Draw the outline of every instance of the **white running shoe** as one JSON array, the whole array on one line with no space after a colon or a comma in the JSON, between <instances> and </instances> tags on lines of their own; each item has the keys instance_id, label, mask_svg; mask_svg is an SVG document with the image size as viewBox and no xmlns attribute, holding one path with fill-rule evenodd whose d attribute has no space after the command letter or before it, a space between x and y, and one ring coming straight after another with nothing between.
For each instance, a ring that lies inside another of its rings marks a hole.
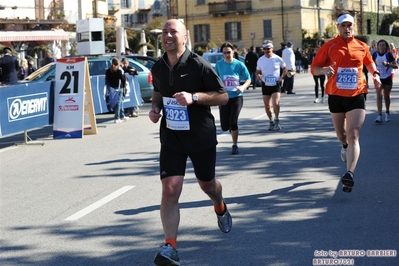
<instances>
[{"instance_id":1,"label":"white running shoe","mask_svg":"<svg viewBox=\"0 0 399 266\"><path fill-rule=\"evenodd\" d=\"M388 113L386 113L385 118L385 122L389 122L390 120L390 114Z\"/></svg>"},{"instance_id":2,"label":"white running shoe","mask_svg":"<svg viewBox=\"0 0 399 266\"><path fill-rule=\"evenodd\" d=\"M319 103L320 101L317 97L314 101L314 103Z\"/></svg>"},{"instance_id":3,"label":"white running shoe","mask_svg":"<svg viewBox=\"0 0 399 266\"><path fill-rule=\"evenodd\" d=\"M375 120L375 123L379 123L377 124L382 123L382 115L379 114Z\"/></svg>"},{"instance_id":4,"label":"white running shoe","mask_svg":"<svg viewBox=\"0 0 399 266\"><path fill-rule=\"evenodd\" d=\"M273 121L270 121L269 124L269 128L268 129L269 131L273 130L275 125Z\"/></svg>"},{"instance_id":5,"label":"white running shoe","mask_svg":"<svg viewBox=\"0 0 399 266\"><path fill-rule=\"evenodd\" d=\"M120 119L117 119L113 121L115 122L113 123L118 123L116 124L121 123L124 122Z\"/></svg>"},{"instance_id":6,"label":"white running shoe","mask_svg":"<svg viewBox=\"0 0 399 266\"><path fill-rule=\"evenodd\" d=\"M321 99L321 103L324 103L324 95Z\"/></svg>"},{"instance_id":7,"label":"white running shoe","mask_svg":"<svg viewBox=\"0 0 399 266\"><path fill-rule=\"evenodd\" d=\"M276 131L281 130L281 128L280 124L279 119L275 119L274 122L274 130L278 130Z\"/></svg>"},{"instance_id":8,"label":"white running shoe","mask_svg":"<svg viewBox=\"0 0 399 266\"><path fill-rule=\"evenodd\" d=\"M123 121L126 121L130 119L128 118L130 117L126 116L123 118Z\"/></svg>"},{"instance_id":9,"label":"white running shoe","mask_svg":"<svg viewBox=\"0 0 399 266\"><path fill-rule=\"evenodd\" d=\"M166 244L166 245L160 247L160 248L154 259L155 266L156 265L180 265L179 257L178 254L177 250L173 248L170 244Z\"/></svg>"}]
</instances>

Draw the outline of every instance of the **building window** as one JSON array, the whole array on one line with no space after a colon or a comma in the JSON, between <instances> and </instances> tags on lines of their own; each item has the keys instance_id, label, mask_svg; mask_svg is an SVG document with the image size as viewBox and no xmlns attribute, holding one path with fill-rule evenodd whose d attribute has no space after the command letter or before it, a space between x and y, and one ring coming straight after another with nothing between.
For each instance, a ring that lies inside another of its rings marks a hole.
<instances>
[{"instance_id":1,"label":"building window","mask_svg":"<svg viewBox=\"0 0 399 266\"><path fill-rule=\"evenodd\" d=\"M272 38L272 20L263 20L263 30L264 32L263 31L264 38Z\"/></svg>"},{"instance_id":2,"label":"building window","mask_svg":"<svg viewBox=\"0 0 399 266\"><path fill-rule=\"evenodd\" d=\"M206 0L196 0L196 5L206 5Z\"/></svg>"},{"instance_id":3,"label":"building window","mask_svg":"<svg viewBox=\"0 0 399 266\"><path fill-rule=\"evenodd\" d=\"M225 23L225 40L230 41L238 41L242 39L241 28L241 22L227 22L229 23Z\"/></svg>"},{"instance_id":4,"label":"building window","mask_svg":"<svg viewBox=\"0 0 399 266\"><path fill-rule=\"evenodd\" d=\"M126 27L130 27L130 23L129 18L130 17L129 14L122 14L121 17L122 21L121 22L122 26Z\"/></svg>"},{"instance_id":5,"label":"building window","mask_svg":"<svg viewBox=\"0 0 399 266\"><path fill-rule=\"evenodd\" d=\"M114 10L115 9L114 2L113 0L108 0L108 10Z\"/></svg>"},{"instance_id":6,"label":"building window","mask_svg":"<svg viewBox=\"0 0 399 266\"><path fill-rule=\"evenodd\" d=\"M148 22L148 15L146 14L137 14L137 21L138 19L137 23L140 24L147 24Z\"/></svg>"},{"instance_id":7,"label":"building window","mask_svg":"<svg viewBox=\"0 0 399 266\"><path fill-rule=\"evenodd\" d=\"M131 0L121 0L121 8L132 8Z\"/></svg>"},{"instance_id":8,"label":"building window","mask_svg":"<svg viewBox=\"0 0 399 266\"><path fill-rule=\"evenodd\" d=\"M163 15L159 13L154 13L152 16L153 20L155 18L163 17Z\"/></svg>"},{"instance_id":9,"label":"building window","mask_svg":"<svg viewBox=\"0 0 399 266\"><path fill-rule=\"evenodd\" d=\"M158 9L157 10L161 9L161 4L159 0L155 0L154 5L154 9Z\"/></svg>"},{"instance_id":10,"label":"building window","mask_svg":"<svg viewBox=\"0 0 399 266\"><path fill-rule=\"evenodd\" d=\"M194 25L194 41L195 43L202 42L208 42L210 38L210 25L208 24L201 24L199 25Z\"/></svg>"}]
</instances>

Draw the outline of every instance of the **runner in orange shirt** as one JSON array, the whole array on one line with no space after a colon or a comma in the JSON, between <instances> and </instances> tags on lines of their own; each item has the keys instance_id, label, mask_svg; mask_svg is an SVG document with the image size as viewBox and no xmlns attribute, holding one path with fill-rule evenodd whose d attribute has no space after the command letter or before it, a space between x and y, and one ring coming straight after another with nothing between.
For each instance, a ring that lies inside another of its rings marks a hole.
<instances>
[{"instance_id":1,"label":"runner in orange shirt","mask_svg":"<svg viewBox=\"0 0 399 266\"><path fill-rule=\"evenodd\" d=\"M347 171L341 178L344 192L351 192L354 183L353 179L355 170L360 153L359 135L366 116L365 104L367 89L365 78L362 72L364 64L368 71L372 74L375 88L379 88L381 84L378 71L369 51L367 44L355 39L353 35L354 29L354 18L348 12L344 12L339 15L337 20L339 35L322 46L312 61L311 70L312 75L320 75L325 74L328 78L326 86L326 92L329 96L328 101L329 108L338 140L342 143L341 154L341 158L347 165Z\"/></svg>"}]
</instances>

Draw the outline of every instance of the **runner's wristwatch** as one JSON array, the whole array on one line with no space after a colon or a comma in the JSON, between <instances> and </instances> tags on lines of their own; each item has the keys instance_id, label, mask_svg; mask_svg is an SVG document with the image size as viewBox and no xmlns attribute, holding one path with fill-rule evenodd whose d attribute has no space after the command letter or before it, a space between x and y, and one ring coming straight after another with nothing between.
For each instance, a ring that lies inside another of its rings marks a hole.
<instances>
[{"instance_id":1,"label":"runner's wristwatch","mask_svg":"<svg viewBox=\"0 0 399 266\"><path fill-rule=\"evenodd\" d=\"M198 95L194 93L192 95L192 99L194 104L198 102Z\"/></svg>"},{"instance_id":2,"label":"runner's wristwatch","mask_svg":"<svg viewBox=\"0 0 399 266\"><path fill-rule=\"evenodd\" d=\"M377 69L375 72L374 70L373 76L377 75L380 76L380 73Z\"/></svg>"}]
</instances>

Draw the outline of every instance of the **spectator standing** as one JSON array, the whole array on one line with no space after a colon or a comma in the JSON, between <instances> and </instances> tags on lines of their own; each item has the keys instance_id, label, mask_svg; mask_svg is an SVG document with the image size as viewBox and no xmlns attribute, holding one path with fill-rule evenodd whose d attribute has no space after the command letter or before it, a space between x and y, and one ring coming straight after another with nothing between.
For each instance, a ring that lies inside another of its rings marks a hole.
<instances>
[{"instance_id":1,"label":"spectator standing","mask_svg":"<svg viewBox=\"0 0 399 266\"><path fill-rule=\"evenodd\" d=\"M130 74L128 75L134 76L138 75L138 71L133 67L129 65L129 62L127 58L123 58L121 61L121 67L125 74ZM139 107L137 106L133 106L135 107L127 108L124 111L126 116L131 117L138 117L139 115ZM126 89L128 85L127 84L128 80L125 75L126 84L124 91L125 91L124 96L125 98L126 96Z\"/></svg>"},{"instance_id":2,"label":"spectator standing","mask_svg":"<svg viewBox=\"0 0 399 266\"><path fill-rule=\"evenodd\" d=\"M256 75L258 79L262 80L262 96L265 108L266 113L269 119L269 126L268 130L279 130L281 129L279 117L280 107L280 97L281 83L284 78L286 74L287 70L286 66L282 58L274 54L273 53L273 43L270 41L266 41L263 45L264 56L260 57L258 61L257 66ZM271 104L273 105L273 109L275 117L273 122L273 115L271 109Z\"/></svg>"},{"instance_id":3,"label":"spectator standing","mask_svg":"<svg viewBox=\"0 0 399 266\"><path fill-rule=\"evenodd\" d=\"M25 79L28 75L28 63L26 59L24 58L22 59L21 60L20 67L18 73L18 79L21 80Z\"/></svg>"},{"instance_id":4,"label":"spectator standing","mask_svg":"<svg viewBox=\"0 0 399 266\"><path fill-rule=\"evenodd\" d=\"M251 46L245 58L245 64L247 68L250 75L253 88L254 90L256 87L257 80L255 74L258 58L258 56L254 50L254 48L255 47Z\"/></svg>"},{"instance_id":5,"label":"spectator standing","mask_svg":"<svg viewBox=\"0 0 399 266\"><path fill-rule=\"evenodd\" d=\"M394 69L398 68L397 60L394 57L394 56L389 50L388 42L385 39L379 40L377 44L378 50L372 57L380 74L381 82L382 83L381 87L376 89L377 103L377 109L378 113L375 123L380 124L382 123L382 98L384 98L385 106L386 110L385 119L386 123L390 121L390 108L391 98L390 98L393 82L393 77Z\"/></svg>"},{"instance_id":6,"label":"spectator standing","mask_svg":"<svg viewBox=\"0 0 399 266\"><path fill-rule=\"evenodd\" d=\"M129 55L133 54L131 49L129 48L125 48L125 55Z\"/></svg>"},{"instance_id":7,"label":"spectator standing","mask_svg":"<svg viewBox=\"0 0 399 266\"><path fill-rule=\"evenodd\" d=\"M113 58L111 67L106 71L105 76L105 82L107 89L108 103L113 110L115 114L114 118L115 118L114 123L120 123L129 119L129 118L124 115L123 101L123 97L124 91L126 84L126 78L124 72L120 66L121 64L118 58Z\"/></svg>"},{"instance_id":8,"label":"spectator standing","mask_svg":"<svg viewBox=\"0 0 399 266\"><path fill-rule=\"evenodd\" d=\"M212 67L204 58L193 53L186 48L187 38L187 31L185 25L177 19L171 19L165 23L162 32L162 43L165 53L162 58L155 63L152 69L154 90L152 100L152 107L149 113L149 119L156 124L161 118L160 131L161 150L160 155L160 175L162 186L162 197L160 209L161 217L165 239L165 245L161 246L153 261L157 265L180 265L177 249L177 237L180 218L179 205L179 200L182 190L186 167L187 158L190 157L199 186L212 200L219 227L222 232L227 233L232 229L232 219L222 195L222 184L215 179L216 153L217 140L216 135L216 127L210 106L225 105L228 100L228 95L220 79ZM178 116L172 115L176 113L180 114Z\"/></svg>"},{"instance_id":9,"label":"spectator standing","mask_svg":"<svg viewBox=\"0 0 399 266\"><path fill-rule=\"evenodd\" d=\"M286 48L287 44L285 42L281 42L280 44L281 48L273 53L277 55L280 57L282 57L282 53L285 48Z\"/></svg>"},{"instance_id":10,"label":"spectator standing","mask_svg":"<svg viewBox=\"0 0 399 266\"><path fill-rule=\"evenodd\" d=\"M29 57L26 58L28 62L28 75L29 75L36 71L37 69L34 64L34 62L33 58L29 56Z\"/></svg>"},{"instance_id":11,"label":"spectator standing","mask_svg":"<svg viewBox=\"0 0 399 266\"><path fill-rule=\"evenodd\" d=\"M284 61L286 65L287 69L287 74L284 78L283 86L282 91L287 93L288 94L295 94L295 92L293 92L294 81L295 71L295 54L293 50L293 43L291 42L287 42L287 48L283 50L282 54L282 58Z\"/></svg>"},{"instance_id":12,"label":"spectator standing","mask_svg":"<svg viewBox=\"0 0 399 266\"><path fill-rule=\"evenodd\" d=\"M52 55L50 50L47 50L46 49L44 58L42 62L42 67L52 62L55 62L56 60Z\"/></svg>"},{"instance_id":13,"label":"spectator standing","mask_svg":"<svg viewBox=\"0 0 399 266\"><path fill-rule=\"evenodd\" d=\"M355 28L354 19L347 11L339 15L337 21L338 36L322 45L312 62L311 71L313 75L327 75L328 79L326 86L326 92L329 96L328 101L329 108L337 137L342 144L341 151L341 160L346 163L346 172L341 178L344 192L351 192L354 182L354 174L360 153L360 146L359 141L360 131L364 122L366 114L365 105L365 96L368 91L362 69L364 64L373 76L374 84L375 88L379 88L381 83L378 72L367 45L359 40L354 38L353 33Z\"/></svg>"},{"instance_id":14,"label":"spectator standing","mask_svg":"<svg viewBox=\"0 0 399 266\"><path fill-rule=\"evenodd\" d=\"M221 127L223 131L229 131L233 141L232 150L232 154L235 155L239 153L238 146L238 137L239 133L238 126L238 118L243 105L243 91L250 86L251 80L249 73L245 65L239 60L233 58L234 46L230 43L224 43L221 47L224 59L217 62L215 66L215 70L216 72L222 80L228 93L229 99L228 104L219 106ZM244 84L240 86L240 81L242 81L245 80Z\"/></svg>"},{"instance_id":15,"label":"spectator standing","mask_svg":"<svg viewBox=\"0 0 399 266\"><path fill-rule=\"evenodd\" d=\"M309 66L310 62L308 49L304 49L302 54L302 58L301 63L303 70L304 73L308 73Z\"/></svg>"},{"instance_id":16,"label":"spectator standing","mask_svg":"<svg viewBox=\"0 0 399 266\"><path fill-rule=\"evenodd\" d=\"M243 48L242 53L241 51L241 56L243 56L245 58L247 54L248 53L246 48Z\"/></svg>"},{"instance_id":17,"label":"spectator standing","mask_svg":"<svg viewBox=\"0 0 399 266\"><path fill-rule=\"evenodd\" d=\"M296 73L300 73L301 72L302 58L302 52L300 48L297 48L295 51L295 61Z\"/></svg>"},{"instance_id":18,"label":"spectator standing","mask_svg":"<svg viewBox=\"0 0 399 266\"><path fill-rule=\"evenodd\" d=\"M233 45L234 49L234 58L238 60L239 60L239 58L238 49L236 45Z\"/></svg>"},{"instance_id":19,"label":"spectator standing","mask_svg":"<svg viewBox=\"0 0 399 266\"><path fill-rule=\"evenodd\" d=\"M320 74L322 75L314 75L313 77L315 84L314 90L315 94L315 98L314 103L318 103L321 101L323 104L324 102L324 98L325 82L325 78L326 78L324 74ZM316 46L314 49L315 54L317 54L317 53L320 48L320 46ZM319 101L318 95L319 97L319 86L321 90L321 98Z\"/></svg>"},{"instance_id":20,"label":"spectator standing","mask_svg":"<svg viewBox=\"0 0 399 266\"><path fill-rule=\"evenodd\" d=\"M0 67L2 71L1 74L0 81L4 84L6 84L18 81L18 77L17 72L19 69L19 64L18 59L14 56L13 56L10 48L6 47L4 49L3 47L3 52L4 56L0 58Z\"/></svg>"}]
</instances>

